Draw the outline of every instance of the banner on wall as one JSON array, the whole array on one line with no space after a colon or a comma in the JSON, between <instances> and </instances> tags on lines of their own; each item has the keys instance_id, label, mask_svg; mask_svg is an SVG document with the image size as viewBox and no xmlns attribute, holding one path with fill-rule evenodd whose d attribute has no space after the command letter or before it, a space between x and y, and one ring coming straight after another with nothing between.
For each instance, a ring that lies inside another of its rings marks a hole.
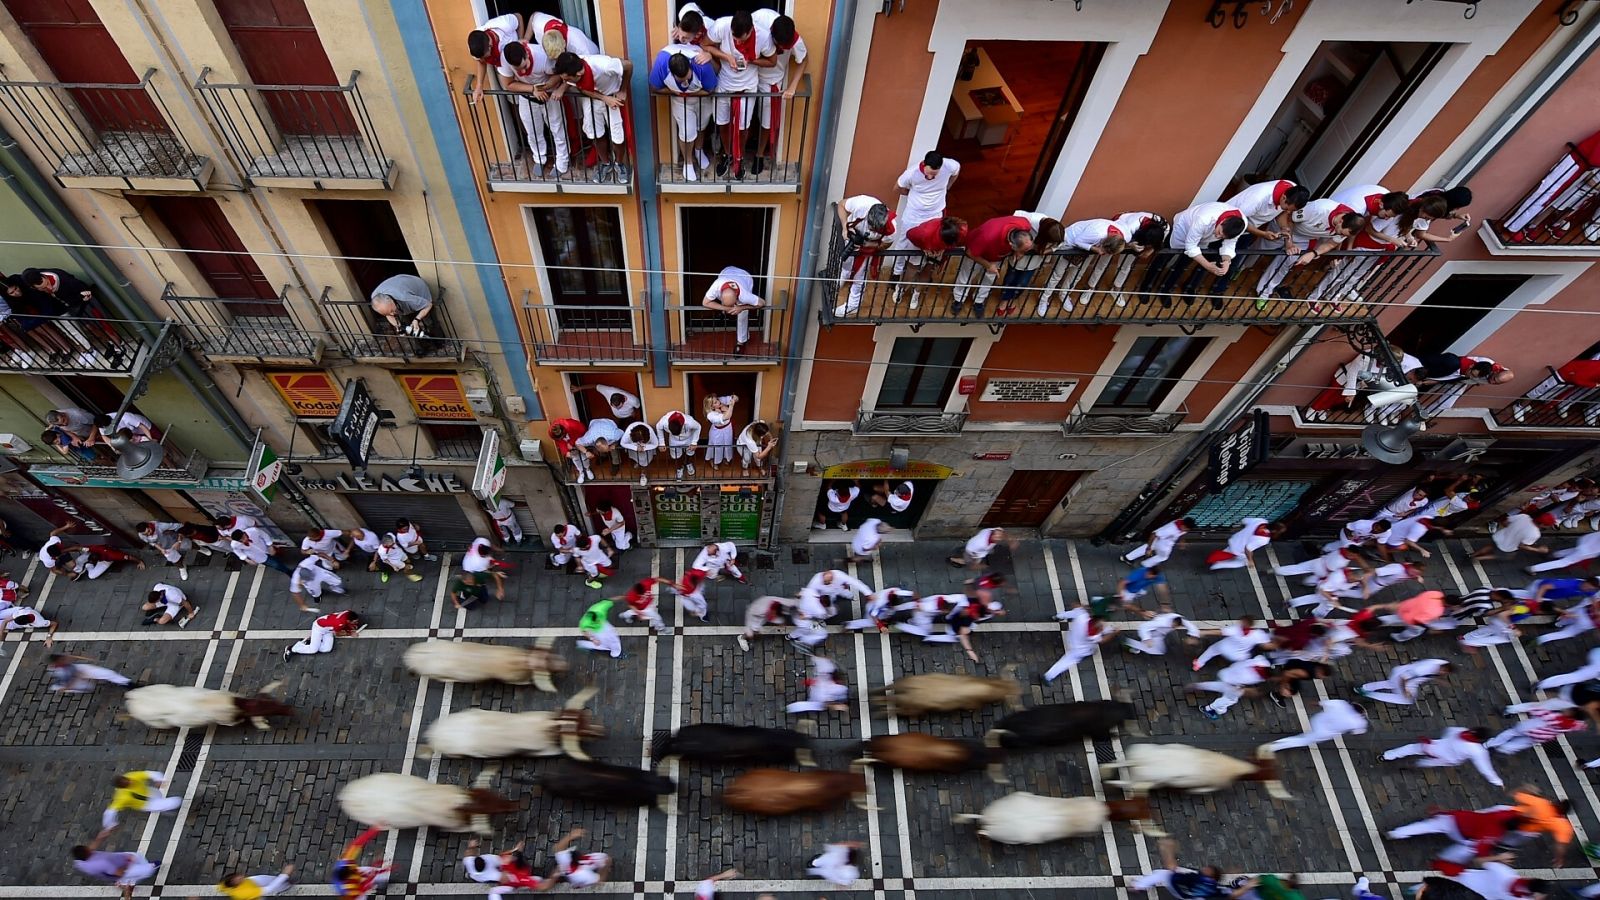
<instances>
[{"instance_id":1,"label":"banner on wall","mask_svg":"<svg viewBox=\"0 0 1600 900\"><path fill-rule=\"evenodd\" d=\"M279 393L289 408L298 418L331 418L337 415L344 394L331 374L325 371L281 371L265 373L268 380Z\"/></svg>"},{"instance_id":2,"label":"banner on wall","mask_svg":"<svg viewBox=\"0 0 1600 900\"><path fill-rule=\"evenodd\" d=\"M476 421L476 415L469 404L460 377L449 373L424 373L420 374L404 374L397 376L417 415L423 419L458 421Z\"/></svg>"},{"instance_id":3,"label":"banner on wall","mask_svg":"<svg viewBox=\"0 0 1600 900\"><path fill-rule=\"evenodd\" d=\"M889 459L872 459L848 462L826 467L820 476L824 479L890 479L905 480L948 479L953 475L953 468L925 461L911 460L904 468L894 469Z\"/></svg>"}]
</instances>

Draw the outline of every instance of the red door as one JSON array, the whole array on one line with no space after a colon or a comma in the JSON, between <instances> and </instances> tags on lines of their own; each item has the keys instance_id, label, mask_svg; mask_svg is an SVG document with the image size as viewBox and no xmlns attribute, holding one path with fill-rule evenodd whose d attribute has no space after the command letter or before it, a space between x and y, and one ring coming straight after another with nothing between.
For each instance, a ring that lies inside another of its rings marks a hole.
<instances>
[{"instance_id":1,"label":"red door","mask_svg":"<svg viewBox=\"0 0 1600 900\"><path fill-rule=\"evenodd\" d=\"M334 71L303 0L215 0L216 7L254 84L270 86L337 86L343 83ZM288 135L354 135L358 132L343 92L315 91L263 91L263 96L279 128Z\"/></svg>"},{"instance_id":2,"label":"red door","mask_svg":"<svg viewBox=\"0 0 1600 900\"><path fill-rule=\"evenodd\" d=\"M227 220L215 199L204 197L149 196L143 199L147 208L166 228L182 250L232 251L224 253L192 253L188 258L201 272L215 297L228 300L260 299L271 303L233 304L229 310L236 315L263 316L286 316L287 312L278 301L279 295L260 270Z\"/></svg>"},{"instance_id":3,"label":"red door","mask_svg":"<svg viewBox=\"0 0 1600 900\"><path fill-rule=\"evenodd\" d=\"M331 235L340 255L346 257L346 263L363 296L368 298L375 287L388 278L398 274L419 275L418 270L410 260L412 256L398 221L389 202L385 200L308 200L308 205L317 212Z\"/></svg>"},{"instance_id":4,"label":"red door","mask_svg":"<svg viewBox=\"0 0 1600 900\"><path fill-rule=\"evenodd\" d=\"M131 85L139 83L139 75L133 70L87 0L0 0L33 44L59 82ZM85 118L97 129L165 133L169 130L157 107L144 92L133 90L82 88L71 91Z\"/></svg>"},{"instance_id":5,"label":"red door","mask_svg":"<svg viewBox=\"0 0 1600 900\"><path fill-rule=\"evenodd\" d=\"M992 504L982 523L982 527L1003 526L1040 527L1083 473L1079 471L1014 471Z\"/></svg>"}]
</instances>

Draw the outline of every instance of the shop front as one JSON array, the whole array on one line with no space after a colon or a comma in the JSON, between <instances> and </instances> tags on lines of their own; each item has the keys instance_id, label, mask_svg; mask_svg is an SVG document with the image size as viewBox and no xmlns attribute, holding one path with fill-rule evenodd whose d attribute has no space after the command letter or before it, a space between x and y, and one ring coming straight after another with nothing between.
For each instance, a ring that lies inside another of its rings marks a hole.
<instances>
[{"instance_id":1,"label":"shop front","mask_svg":"<svg viewBox=\"0 0 1600 900\"><path fill-rule=\"evenodd\" d=\"M869 518L877 518L895 529L911 530L920 522L939 487L954 473L950 467L919 460L907 460L897 466L891 459L869 459L836 464L822 470L815 502L814 515L832 524L838 516L830 510L828 492L835 487L847 491L853 487L859 491L847 512L852 527ZM902 510L896 510L890 496L905 482L910 482L912 492L909 504Z\"/></svg>"},{"instance_id":2,"label":"shop front","mask_svg":"<svg viewBox=\"0 0 1600 900\"><path fill-rule=\"evenodd\" d=\"M430 549L463 550L478 536L491 534L491 523L480 502L469 491L471 473L460 473L451 469L423 469L419 471L374 466L364 471L341 470L298 478L299 487L309 494L336 494L346 501L365 526L377 532L393 531L397 519L406 518L420 527Z\"/></svg>"},{"instance_id":3,"label":"shop front","mask_svg":"<svg viewBox=\"0 0 1600 900\"><path fill-rule=\"evenodd\" d=\"M765 548L770 546L773 534L773 486L769 481L694 484L684 483L655 485L621 484L588 484L580 489L584 517L590 531L599 530L596 503L608 501L621 512L643 547L695 547L711 540L724 540Z\"/></svg>"}]
</instances>

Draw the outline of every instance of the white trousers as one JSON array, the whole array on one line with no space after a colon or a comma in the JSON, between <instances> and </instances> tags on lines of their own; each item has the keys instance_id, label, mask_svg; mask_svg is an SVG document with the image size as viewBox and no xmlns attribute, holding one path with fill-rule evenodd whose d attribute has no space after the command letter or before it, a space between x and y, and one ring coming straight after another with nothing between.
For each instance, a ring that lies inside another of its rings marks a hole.
<instances>
[{"instance_id":1,"label":"white trousers","mask_svg":"<svg viewBox=\"0 0 1600 900\"><path fill-rule=\"evenodd\" d=\"M291 646L290 650L297 654L307 655L330 652L334 643L334 628L318 625L313 623L308 637Z\"/></svg>"},{"instance_id":2,"label":"white trousers","mask_svg":"<svg viewBox=\"0 0 1600 900\"><path fill-rule=\"evenodd\" d=\"M324 586L330 589L335 593L344 594L345 590L340 576L319 566L302 569L302 573L309 572L309 576L302 574L301 579L304 592L314 598L321 598Z\"/></svg>"},{"instance_id":3,"label":"white trousers","mask_svg":"<svg viewBox=\"0 0 1600 900\"><path fill-rule=\"evenodd\" d=\"M708 605L702 588L691 592L673 591L681 607L687 612L702 620L706 618L708 611Z\"/></svg>"},{"instance_id":4,"label":"white trousers","mask_svg":"<svg viewBox=\"0 0 1600 900\"><path fill-rule=\"evenodd\" d=\"M263 896L274 896L284 893L292 884L290 876L282 874L276 875L262 875L248 876L248 880L260 887Z\"/></svg>"},{"instance_id":5,"label":"white trousers","mask_svg":"<svg viewBox=\"0 0 1600 900\"><path fill-rule=\"evenodd\" d=\"M514 515L506 519L495 519L495 524L503 541L510 543L520 543L524 538L524 533L521 524Z\"/></svg>"},{"instance_id":6,"label":"white trousers","mask_svg":"<svg viewBox=\"0 0 1600 900\"><path fill-rule=\"evenodd\" d=\"M1392 839L1403 839L1418 836L1435 834L1448 836L1453 840L1460 842L1464 840L1454 819L1447 815L1436 815L1419 821L1390 830L1386 836Z\"/></svg>"},{"instance_id":7,"label":"white trousers","mask_svg":"<svg viewBox=\"0 0 1600 900\"><path fill-rule=\"evenodd\" d=\"M609 536L614 545L619 552L627 550L631 548L633 541L633 536L625 527L614 532L611 532Z\"/></svg>"},{"instance_id":8,"label":"white trousers","mask_svg":"<svg viewBox=\"0 0 1600 900\"><path fill-rule=\"evenodd\" d=\"M1557 623L1563 626L1556 631L1545 634L1538 637L1537 643L1541 645L1561 640L1579 636L1595 629L1595 625L1587 610L1581 606L1576 609L1565 613Z\"/></svg>"},{"instance_id":9,"label":"white trousers","mask_svg":"<svg viewBox=\"0 0 1600 900\"><path fill-rule=\"evenodd\" d=\"M1484 625L1471 631L1459 638L1460 643L1466 646L1479 648L1511 643L1515 636L1510 625L1498 619L1491 619Z\"/></svg>"},{"instance_id":10,"label":"white trousers","mask_svg":"<svg viewBox=\"0 0 1600 900\"><path fill-rule=\"evenodd\" d=\"M1170 557L1178 541L1162 539L1151 543L1143 543L1124 555L1123 559L1130 563L1138 562L1141 566L1146 568L1159 565L1167 561Z\"/></svg>"},{"instance_id":11,"label":"white trousers","mask_svg":"<svg viewBox=\"0 0 1600 900\"><path fill-rule=\"evenodd\" d=\"M111 669L86 663L77 663L74 670L74 680L60 689L67 693L81 693L91 690L94 683L104 681L123 686L130 684L131 680Z\"/></svg>"},{"instance_id":12,"label":"white trousers","mask_svg":"<svg viewBox=\"0 0 1600 900\"><path fill-rule=\"evenodd\" d=\"M965 302L974 280L980 284L975 301L978 305L985 303L997 277L972 258L964 258L957 279L957 283L953 293L953 303L958 305Z\"/></svg>"},{"instance_id":13,"label":"white trousers","mask_svg":"<svg viewBox=\"0 0 1600 900\"><path fill-rule=\"evenodd\" d=\"M632 461L642 468L647 468L651 463L657 451L654 447L650 449L631 449L627 450L627 454Z\"/></svg>"},{"instance_id":14,"label":"white trousers","mask_svg":"<svg viewBox=\"0 0 1600 900\"><path fill-rule=\"evenodd\" d=\"M1539 572L1555 570L1573 566L1591 559L1600 558L1600 552L1579 553L1580 545L1557 552L1547 561L1528 566L1528 572Z\"/></svg>"},{"instance_id":15,"label":"white trousers","mask_svg":"<svg viewBox=\"0 0 1600 900\"><path fill-rule=\"evenodd\" d=\"M1413 679L1410 683L1412 697L1402 692L1398 679L1392 677L1386 680L1370 682L1362 685L1361 691L1366 698L1396 705L1414 705L1422 687L1432 679Z\"/></svg>"},{"instance_id":16,"label":"white trousers","mask_svg":"<svg viewBox=\"0 0 1600 900\"><path fill-rule=\"evenodd\" d=\"M1310 729L1300 734L1280 739L1270 743L1269 748L1275 752L1283 750L1312 746L1319 743L1337 738L1346 732L1338 730L1323 728L1319 727L1314 715L1310 722Z\"/></svg>"},{"instance_id":17,"label":"white trousers","mask_svg":"<svg viewBox=\"0 0 1600 900\"><path fill-rule=\"evenodd\" d=\"M801 618L797 621L795 627L790 636L792 640L808 647L816 647L826 640L828 633L825 625L821 620Z\"/></svg>"},{"instance_id":18,"label":"white trousers","mask_svg":"<svg viewBox=\"0 0 1600 900\"><path fill-rule=\"evenodd\" d=\"M608 623L604 623L599 631L593 632L585 632L577 639L576 644L579 649L608 653L613 658L618 658L622 656L622 647L619 634L614 627Z\"/></svg>"},{"instance_id":19,"label":"white trousers","mask_svg":"<svg viewBox=\"0 0 1600 900\"><path fill-rule=\"evenodd\" d=\"M1091 641L1070 644L1066 651L1047 671L1044 676L1046 681L1052 681L1070 669L1074 668L1084 660L1090 657L1095 651L1097 644Z\"/></svg>"},{"instance_id":20,"label":"white trousers","mask_svg":"<svg viewBox=\"0 0 1600 900\"><path fill-rule=\"evenodd\" d=\"M848 697L848 687L837 683L830 678L814 679L814 683L808 687L807 699L786 705L786 712L792 714L825 711L827 704L844 702Z\"/></svg>"},{"instance_id":21,"label":"white trousers","mask_svg":"<svg viewBox=\"0 0 1600 900\"><path fill-rule=\"evenodd\" d=\"M1152 655L1164 655L1167 651L1167 639L1173 629L1167 628L1148 632L1142 627L1138 630L1139 638L1128 636L1123 639L1126 646L1141 653Z\"/></svg>"},{"instance_id":22,"label":"white trousers","mask_svg":"<svg viewBox=\"0 0 1600 900\"><path fill-rule=\"evenodd\" d=\"M667 627L655 602L642 611L637 611L631 608L625 609L618 615L623 622L630 622L637 618L645 621L650 628L657 630L663 630Z\"/></svg>"},{"instance_id":23,"label":"white trousers","mask_svg":"<svg viewBox=\"0 0 1600 900\"><path fill-rule=\"evenodd\" d=\"M564 109L561 101L548 101L542 104L526 98L519 97L515 100L519 117L529 141L529 147L535 161L541 166L546 165L548 148L545 129L547 125L554 143L556 168L561 172L566 172L570 165L570 149Z\"/></svg>"},{"instance_id":24,"label":"white trousers","mask_svg":"<svg viewBox=\"0 0 1600 900\"><path fill-rule=\"evenodd\" d=\"M148 790L151 796L137 811L152 814L175 810L182 804L182 797L168 797L160 790L152 786ZM116 826L119 820L118 810L107 808L102 815L102 829L109 829Z\"/></svg>"},{"instance_id":25,"label":"white trousers","mask_svg":"<svg viewBox=\"0 0 1600 900\"><path fill-rule=\"evenodd\" d=\"M873 254L854 254L845 259L840 279L840 286L849 285L847 299L834 310L835 316L844 317L852 315L858 310L865 288L867 275L873 263Z\"/></svg>"},{"instance_id":26,"label":"white trousers","mask_svg":"<svg viewBox=\"0 0 1600 900\"><path fill-rule=\"evenodd\" d=\"M1485 747L1507 755L1515 754L1534 747L1541 743L1526 732L1544 726L1543 720L1529 719L1499 733L1485 742Z\"/></svg>"},{"instance_id":27,"label":"white trousers","mask_svg":"<svg viewBox=\"0 0 1600 900\"><path fill-rule=\"evenodd\" d=\"M1224 714L1241 699L1244 693L1244 687L1223 681L1212 681L1199 683L1193 686L1199 690L1218 693L1219 697L1205 707L1218 715Z\"/></svg>"},{"instance_id":28,"label":"white trousers","mask_svg":"<svg viewBox=\"0 0 1600 900\"><path fill-rule=\"evenodd\" d=\"M586 97L579 97L574 100L581 105L582 130L585 136L593 141L597 141L609 131L612 144L624 144L624 128L622 107L609 105L597 99Z\"/></svg>"}]
</instances>

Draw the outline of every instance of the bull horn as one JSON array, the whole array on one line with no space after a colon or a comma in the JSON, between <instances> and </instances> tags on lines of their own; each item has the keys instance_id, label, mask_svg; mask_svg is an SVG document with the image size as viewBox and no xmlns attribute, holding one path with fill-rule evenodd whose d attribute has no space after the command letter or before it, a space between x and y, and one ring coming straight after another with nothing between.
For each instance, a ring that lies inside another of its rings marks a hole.
<instances>
[{"instance_id":1,"label":"bull horn","mask_svg":"<svg viewBox=\"0 0 1600 900\"><path fill-rule=\"evenodd\" d=\"M552 693L556 692L556 688L548 672L542 670L533 673L532 678L532 682L539 691L543 692Z\"/></svg>"},{"instance_id":2,"label":"bull horn","mask_svg":"<svg viewBox=\"0 0 1600 900\"><path fill-rule=\"evenodd\" d=\"M571 697L563 707L564 710L576 710L584 708L593 697L598 693L597 689L592 683L584 687Z\"/></svg>"},{"instance_id":3,"label":"bull horn","mask_svg":"<svg viewBox=\"0 0 1600 900\"><path fill-rule=\"evenodd\" d=\"M1275 752L1270 743L1265 743L1257 747L1255 753L1256 760L1266 760L1275 758Z\"/></svg>"},{"instance_id":4,"label":"bull horn","mask_svg":"<svg viewBox=\"0 0 1600 900\"><path fill-rule=\"evenodd\" d=\"M1131 737L1145 738L1149 737L1149 733L1143 728L1138 719L1134 719L1119 726L1126 736Z\"/></svg>"},{"instance_id":5,"label":"bull horn","mask_svg":"<svg viewBox=\"0 0 1600 900\"><path fill-rule=\"evenodd\" d=\"M1006 729L994 728L986 733L983 740L985 746L990 749L1000 749L1002 746L1002 740L1003 736L1012 733Z\"/></svg>"},{"instance_id":6,"label":"bull horn","mask_svg":"<svg viewBox=\"0 0 1600 900\"><path fill-rule=\"evenodd\" d=\"M255 716L250 719L251 723L257 730L264 731L271 730L271 726L265 717Z\"/></svg>"},{"instance_id":7,"label":"bull horn","mask_svg":"<svg viewBox=\"0 0 1600 900\"><path fill-rule=\"evenodd\" d=\"M561 735L560 744L563 752L571 758L582 761L590 761L591 759L582 748L579 735L569 733Z\"/></svg>"},{"instance_id":8,"label":"bull horn","mask_svg":"<svg viewBox=\"0 0 1600 900\"><path fill-rule=\"evenodd\" d=\"M816 725L815 721L809 718L803 718L795 722L794 730L809 737L814 737L816 734Z\"/></svg>"},{"instance_id":9,"label":"bull horn","mask_svg":"<svg viewBox=\"0 0 1600 900\"><path fill-rule=\"evenodd\" d=\"M796 749L795 754L796 761L803 767L814 768L818 766L811 750L807 747L801 747Z\"/></svg>"},{"instance_id":10,"label":"bull horn","mask_svg":"<svg viewBox=\"0 0 1600 900\"><path fill-rule=\"evenodd\" d=\"M423 744L419 744L415 750L415 754L418 758L425 759L431 759L434 754L433 748L429 745Z\"/></svg>"},{"instance_id":11,"label":"bull horn","mask_svg":"<svg viewBox=\"0 0 1600 900\"><path fill-rule=\"evenodd\" d=\"M1006 775L1003 763L999 762L992 762L986 768L988 776L994 783L1004 785L1010 784L1010 781Z\"/></svg>"},{"instance_id":12,"label":"bull horn","mask_svg":"<svg viewBox=\"0 0 1600 900\"><path fill-rule=\"evenodd\" d=\"M538 638L534 641L534 646L539 649L550 651L555 645L555 637L552 635L545 635Z\"/></svg>"},{"instance_id":13,"label":"bull horn","mask_svg":"<svg viewBox=\"0 0 1600 900\"><path fill-rule=\"evenodd\" d=\"M979 814L961 813L957 813L952 816L952 823L959 825L981 823L983 817Z\"/></svg>"},{"instance_id":14,"label":"bull horn","mask_svg":"<svg viewBox=\"0 0 1600 900\"><path fill-rule=\"evenodd\" d=\"M1275 799L1284 800L1290 800L1294 799L1294 795L1287 791L1280 780L1273 779L1265 782L1265 787L1270 796Z\"/></svg>"},{"instance_id":15,"label":"bull horn","mask_svg":"<svg viewBox=\"0 0 1600 900\"><path fill-rule=\"evenodd\" d=\"M865 774L866 770L866 766L863 761L858 759L850 764L849 771L854 774Z\"/></svg>"}]
</instances>

